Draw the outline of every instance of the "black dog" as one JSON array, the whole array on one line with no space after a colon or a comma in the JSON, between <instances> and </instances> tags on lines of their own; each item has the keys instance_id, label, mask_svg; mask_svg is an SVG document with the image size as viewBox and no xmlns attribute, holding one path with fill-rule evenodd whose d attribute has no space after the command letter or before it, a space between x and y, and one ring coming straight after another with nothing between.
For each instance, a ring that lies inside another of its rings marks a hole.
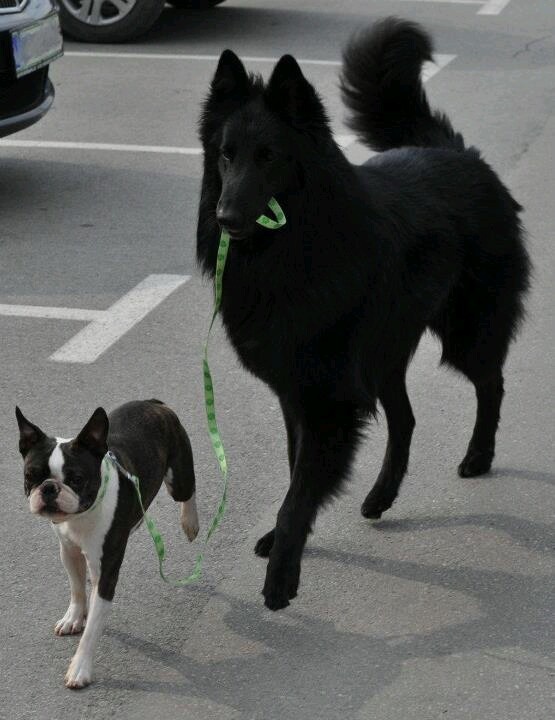
<instances>
[{"instance_id":1,"label":"black dog","mask_svg":"<svg viewBox=\"0 0 555 720\"><path fill-rule=\"evenodd\" d=\"M444 115L430 110L420 79L422 63L431 58L431 40L417 25L390 17L353 39L345 52L342 85L344 100L353 112L352 125L371 148L388 151L359 167L351 166L335 144L322 103L291 55L280 58L266 86L259 77L248 76L240 60L229 49L222 53L201 118L200 133L205 153L197 251L204 273L213 276L220 229L226 227L232 239L224 281L222 319L243 365L270 386L280 399L288 437L291 484L273 530L259 540L255 552L269 560L263 593L267 607L275 610L287 606L297 592L302 551L319 507L339 490L348 473L367 418L375 413L379 399L388 421L389 439L381 472L361 508L365 518L379 518L394 502L407 466L414 420L405 385L406 368L426 327L442 339L443 362L463 373L476 387L478 419L458 474L468 478L490 470L503 392L502 370L509 345L523 315L523 298L529 282L529 262L518 217L519 206L475 148L467 148ZM288 217L284 228L270 233L254 223L275 195Z\"/></svg>"}]
</instances>

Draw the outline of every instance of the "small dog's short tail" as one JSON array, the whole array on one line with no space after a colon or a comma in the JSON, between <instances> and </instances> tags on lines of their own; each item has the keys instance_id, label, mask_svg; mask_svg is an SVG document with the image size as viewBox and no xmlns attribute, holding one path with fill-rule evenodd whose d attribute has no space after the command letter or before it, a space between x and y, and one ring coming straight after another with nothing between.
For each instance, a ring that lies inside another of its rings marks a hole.
<instances>
[{"instance_id":1,"label":"small dog's short tail","mask_svg":"<svg viewBox=\"0 0 555 720\"><path fill-rule=\"evenodd\" d=\"M344 102L353 113L349 124L372 149L380 151L404 146L447 147L458 150L464 150L463 136L455 132L450 122L444 114L430 109L421 80L422 63L432 59L432 41L418 24L392 17L388 17L354 36L344 51L341 87Z\"/></svg>"}]
</instances>

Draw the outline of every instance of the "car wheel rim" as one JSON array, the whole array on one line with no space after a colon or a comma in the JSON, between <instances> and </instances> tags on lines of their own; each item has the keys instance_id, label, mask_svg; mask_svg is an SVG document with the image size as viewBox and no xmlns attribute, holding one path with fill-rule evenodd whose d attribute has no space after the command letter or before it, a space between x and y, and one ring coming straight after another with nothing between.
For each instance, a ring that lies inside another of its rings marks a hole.
<instances>
[{"instance_id":1,"label":"car wheel rim","mask_svg":"<svg viewBox=\"0 0 555 720\"><path fill-rule=\"evenodd\" d=\"M137 0L61 0L64 6L71 15L84 24L92 26L103 26L112 24L120 21L129 14L136 4Z\"/></svg>"}]
</instances>

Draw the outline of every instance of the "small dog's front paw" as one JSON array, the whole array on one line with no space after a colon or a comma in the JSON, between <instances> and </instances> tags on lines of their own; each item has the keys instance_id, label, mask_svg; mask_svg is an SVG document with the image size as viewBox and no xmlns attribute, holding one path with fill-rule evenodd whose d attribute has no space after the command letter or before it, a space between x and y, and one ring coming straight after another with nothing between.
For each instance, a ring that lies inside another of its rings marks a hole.
<instances>
[{"instance_id":1,"label":"small dog's front paw","mask_svg":"<svg viewBox=\"0 0 555 720\"><path fill-rule=\"evenodd\" d=\"M83 607L71 604L62 619L57 622L54 629L55 634L60 636L78 634L83 630L85 622L86 613Z\"/></svg>"},{"instance_id":2,"label":"small dog's front paw","mask_svg":"<svg viewBox=\"0 0 555 720\"><path fill-rule=\"evenodd\" d=\"M81 689L89 685L92 680L92 663L91 659L77 652L71 661L65 676L65 684L67 688L74 689Z\"/></svg>"}]
</instances>

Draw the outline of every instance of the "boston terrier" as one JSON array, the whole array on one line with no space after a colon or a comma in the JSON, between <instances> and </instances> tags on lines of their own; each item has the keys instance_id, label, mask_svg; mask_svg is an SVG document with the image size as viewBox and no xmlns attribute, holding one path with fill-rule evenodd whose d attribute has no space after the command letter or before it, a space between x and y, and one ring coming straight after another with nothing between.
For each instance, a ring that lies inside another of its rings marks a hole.
<instances>
[{"instance_id":1,"label":"boston terrier","mask_svg":"<svg viewBox=\"0 0 555 720\"><path fill-rule=\"evenodd\" d=\"M98 408L75 439L52 438L26 419L18 407L16 413L20 433L19 448L24 460L24 487L32 513L49 519L59 539L61 559L69 577L70 603L66 613L55 626L54 632L59 635L83 634L65 677L67 688L82 688L91 683L94 652L113 598L129 535L143 518L134 486L111 462L107 462L106 484L103 485L101 467L104 456L110 449L123 468L139 478L144 508L148 507L164 481L172 498L180 504L181 525L190 542L197 536L199 527L195 498L195 478L191 446L186 432L175 413L165 404L157 400L129 402L117 408L108 416L103 408ZM87 567L90 575L92 589L87 610L86 583Z\"/></svg>"}]
</instances>

